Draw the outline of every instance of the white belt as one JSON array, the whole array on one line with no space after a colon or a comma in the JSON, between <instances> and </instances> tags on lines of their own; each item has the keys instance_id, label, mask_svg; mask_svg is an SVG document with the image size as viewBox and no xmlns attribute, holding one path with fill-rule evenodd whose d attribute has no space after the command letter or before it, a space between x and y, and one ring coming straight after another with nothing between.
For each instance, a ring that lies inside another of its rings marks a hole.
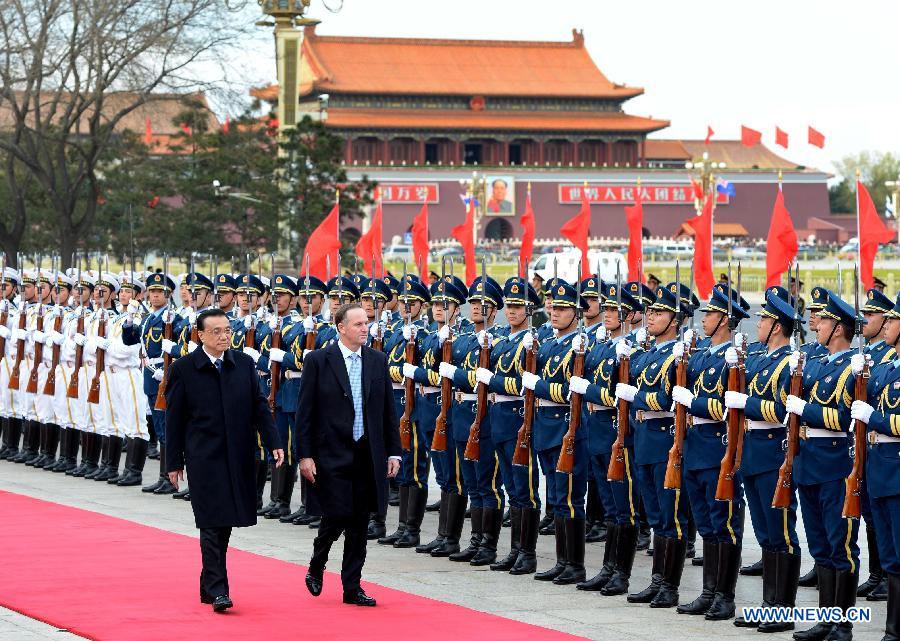
<instances>
[{"instance_id":1,"label":"white belt","mask_svg":"<svg viewBox=\"0 0 900 641\"><path fill-rule=\"evenodd\" d=\"M420 393L424 395L428 394L437 393L441 391L440 387L435 387L422 385L420 388Z\"/></svg>"},{"instance_id":2,"label":"white belt","mask_svg":"<svg viewBox=\"0 0 900 641\"><path fill-rule=\"evenodd\" d=\"M543 399L535 399L536 406L539 408L546 407L563 407L568 408L571 406L567 403L558 403Z\"/></svg>"},{"instance_id":3,"label":"white belt","mask_svg":"<svg viewBox=\"0 0 900 641\"><path fill-rule=\"evenodd\" d=\"M612 412L617 411L617 408L613 408L598 404L592 403L588 403L587 405L589 413L602 412Z\"/></svg>"},{"instance_id":4,"label":"white belt","mask_svg":"<svg viewBox=\"0 0 900 641\"><path fill-rule=\"evenodd\" d=\"M819 428L812 428L805 426L800 426L800 438L805 440L811 438L847 438L847 433L845 432L831 431L831 430Z\"/></svg>"},{"instance_id":5,"label":"white belt","mask_svg":"<svg viewBox=\"0 0 900 641\"><path fill-rule=\"evenodd\" d=\"M900 437L896 437L890 436L876 432L868 432L867 439L870 444L900 443Z\"/></svg>"},{"instance_id":6,"label":"white belt","mask_svg":"<svg viewBox=\"0 0 900 641\"><path fill-rule=\"evenodd\" d=\"M147 358L146 360L147 364L152 365L158 365L163 363L164 361L163 357L158 357L156 358Z\"/></svg>"},{"instance_id":7,"label":"white belt","mask_svg":"<svg viewBox=\"0 0 900 641\"><path fill-rule=\"evenodd\" d=\"M295 379L299 379L303 373L299 371L288 370L284 372L285 378L289 380Z\"/></svg>"},{"instance_id":8,"label":"white belt","mask_svg":"<svg viewBox=\"0 0 900 641\"><path fill-rule=\"evenodd\" d=\"M392 388L396 390L404 390L406 386L402 383L401 383L392 382Z\"/></svg>"},{"instance_id":9,"label":"white belt","mask_svg":"<svg viewBox=\"0 0 900 641\"><path fill-rule=\"evenodd\" d=\"M497 403L520 402L523 400L522 397L505 395L493 393L489 396L492 403Z\"/></svg>"},{"instance_id":10,"label":"white belt","mask_svg":"<svg viewBox=\"0 0 900 641\"><path fill-rule=\"evenodd\" d=\"M477 401L477 393L469 393L457 392L455 396L457 402Z\"/></svg>"},{"instance_id":11,"label":"white belt","mask_svg":"<svg viewBox=\"0 0 900 641\"><path fill-rule=\"evenodd\" d=\"M756 430L762 430L783 429L785 425L757 420L746 419L745 426L745 431Z\"/></svg>"},{"instance_id":12,"label":"white belt","mask_svg":"<svg viewBox=\"0 0 900 641\"><path fill-rule=\"evenodd\" d=\"M690 419L690 423L693 425L697 425L715 423L722 423L724 421L719 421L711 419L701 417L697 417L691 416Z\"/></svg>"},{"instance_id":13,"label":"white belt","mask_svg":"<svg viewBox=\"0 0 900 641\"><path fill-rule=\"evenodd\" d=\"M638 421L643 421L652 419L663 418L670 418L674 416L673 412L657 411L649 411L637 410L636 415Z\"/></svg>"}]
</instances>

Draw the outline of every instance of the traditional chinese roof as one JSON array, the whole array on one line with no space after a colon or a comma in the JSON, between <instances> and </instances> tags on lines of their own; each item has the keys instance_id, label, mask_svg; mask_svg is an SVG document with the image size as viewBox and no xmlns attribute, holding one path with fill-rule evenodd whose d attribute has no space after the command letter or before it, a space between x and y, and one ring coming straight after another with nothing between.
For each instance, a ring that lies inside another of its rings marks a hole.
<instances>
[{"instance_id":1,"label":"traditional chinese roof","mask_svg":"<svg viewBox=\"0 0 900 641\"><path fill-rule=\"evenodd\" d=\"M746 237L750 234L745 227L739 223L725 223L713 222L713 236L718 237ZM689 222L684 222L680 226L674 236L674 238L678 238L682 236L687 236L694 237L695 231Z\"/></svg>"}]
</instances>

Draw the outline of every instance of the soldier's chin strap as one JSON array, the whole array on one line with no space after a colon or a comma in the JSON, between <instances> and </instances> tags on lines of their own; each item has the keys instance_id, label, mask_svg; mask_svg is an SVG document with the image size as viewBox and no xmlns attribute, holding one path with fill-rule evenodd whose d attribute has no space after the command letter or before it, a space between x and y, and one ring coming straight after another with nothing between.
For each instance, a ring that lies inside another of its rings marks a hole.
<instances>
[{"instance_id":1,"label":"soldier's chin strap","mask_svg":"<svg viewBox=\"0 0 900 641\"><path fill-rule=\"evenodd\" d=\"M715 336L723 321L727 319L728 317L727 313L720 313L720 318L716 325L714 329L709 335L710 337Z\"/></svg>"},{"instance_id":2,"label":"soldier's chin strap","mask_svg":"<svg viewBox=\"0 0 900 641\"><path fill-rule=\"evenodd\" d=\"M764 342L768 348L769 342L774 331L775 326L779 323L773 322L768 333Z\"/></svg>"},{"instance_id":3,"label":"soldier's chin strap","mask_svg":"<svg viewBox=\"0 0 900 641\"><path fill-rule=\"evenodd\" d=\"M677 337L677 330L685 320L686 316L684 312L679 313L673 312L672 317L664 329L659 335L663 335L666 334L670 327L677 321L676 332ZM682 318L680 319L676 318L680 315Z\"/></svg>"},{"instance_id":4,"label":"soldier's chin strap","mask_svg":"<svg viewBox=\"0 0 900 641\"><path fill-rule=\"evenodd\" d=\"M839 321L835 321L835 322L826 342L825 344L826 348L830 343L836 330L839 325Z\"/></svg>"}]
</instances>

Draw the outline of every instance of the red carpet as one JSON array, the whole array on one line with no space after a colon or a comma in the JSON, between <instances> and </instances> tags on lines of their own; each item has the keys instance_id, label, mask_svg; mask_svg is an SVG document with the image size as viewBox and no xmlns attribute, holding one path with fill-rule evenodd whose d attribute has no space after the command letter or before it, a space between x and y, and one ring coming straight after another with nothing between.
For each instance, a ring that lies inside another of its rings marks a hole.
<instances>
[{"instance_id":1,"label":"red carpet","mask_svg":"<svg viewBox=\"0 0 900 641\"><path fill-rule=\"evenodd\" d=\"M176 639L252 641L265 638L330 640L411 638L421 641L490 639L494 641L565 641L578 637L371 584L363 587L380 602L377 608L358 608L341 604L339 575L327 572L323 594L315 600L304 586L305 567L230 548L228 553L229 576L236 607L223 616L198 602L198 580L200 565L199 545L196 539L97 513L0 491L0 605L96 641L155 641ZM339 566L342 544L339 540L330 562Z\"/></svg>"}]
</instances>

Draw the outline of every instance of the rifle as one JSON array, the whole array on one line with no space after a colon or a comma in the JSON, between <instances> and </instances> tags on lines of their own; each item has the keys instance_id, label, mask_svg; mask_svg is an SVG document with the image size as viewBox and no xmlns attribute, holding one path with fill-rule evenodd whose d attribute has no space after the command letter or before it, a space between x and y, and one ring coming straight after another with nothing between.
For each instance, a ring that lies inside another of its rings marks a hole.
<instances>
[{"instance_id":1,"label":"rifle","mask_svg":"<svg viewBox=\"0 0 900 641\"><path fill-rule=\"evenodd\" d=\"M280 349L282 336L281 333L281 319L277 304L277 298L274 291L275 283L275 261L274 252L270 256L270 279L272 295L272 304L274 312L276 326L272 331L270 349ZM268 403L270 408L274 416L277 392L280 385L281 364L270 360L269 364L270 372L270 388L268 398Z\"/></svg>"},{"instance_id":2,"label":"rifle","mask_svg":"<svg viewBox=\"0 0 900 641\"><path fill-rule=\"evenodd\" d=\"M19 288L21 304L21 308L19 312L19 321L18 328L22 337L17 340L15 361L10 376L8 387L12 390L19 390L20 386L20 373L21 365L24 359L25 344L24 333L26 328L27 316L27 303L24 298L24 284L20 282ZM23 264L23 257L20 257L19 264ZM24 279L24 268L22 269L23 275L22 281Z\"/></svg>"},{"instance_id":3,"label":"rifle","mask_svg":"<svg viewBox=\"0 0 900 641\"><path fill-rule=\"evenodd\" d=\"M412 426L411 417L415 404L415 381L410 378L404 378L404 411L400 421L399 427L402 449L407 451L411 449ZM410 304L408 295L403 295L403 299L407 321L407 325L410 329L410 337L405 346L405 362L409 364L416 364L416 343L415 332L412 324ZM405 287L407 283L407 265L404 259L404 270L402 283L405 291Z\"/></svg>"},{"instance_id":4,"label":"rifle","mask_svg":"<svg viewBox=\"0 0 900 641\"><path fill-rule=\"evenodd\" d=\"M773 508L789 509L793 492L792 487L793 483L792 478L794 460L799 450L800 417L795 414L788 414L788 419L785 459L779 470L779 474L772 503ZM792 373L789 394L802 397L803 371L805 356L800 350L798 364L796 370ZM798 313L799 295L794 297L794 336L798 346L801 329L801 320ZM799 287L799 264L796 268L797 282Z\"/></svg>"},{"instance_id":5,"label":"rifle","mask_svg":"<svg viewBox=\"0 0 900 641\"><path fill-rule=\"evenodd\" d=\"M168 255L164 253L163 264L164 289L166 302L165 303L163 335L163 339L171 341L173 336L173 313L171 309L171 294L166 281L168 278ZM154 405L155 410L163 411L167 409L167 404L165 396L168 376L172 359L171 353L163 352L163 377L159 384L156 399Z\"/></svg>"},{"instance_id":6,"label":"rifle","mask_svg":"<svg viewBox=\"0 0 900 641\"><path fill-rule=\"evenodd\" d=\"M861 515L860 498L865 478L866 442L866 425L858 420L854 420L853 428L854 434L854 451L853 455L854 463L850 474L847 479L845 499L842 512L843 518L859 519ZM855 337L858 343L858 354L863 355L862 319L860 315L858 265L854 264ZM868 359L864 359L863 371L855 378L854 400L867 402L867 386L870 375L869 370Z\"/></svg>"},{"instance_id":7,"label":"rifle","mask_svg":"<svg viewBox=\"0 0 900 641\"><path fill-rule=\"evenodd\" d=\"M479 382L476 386L476 405L475 418L471 426L464 453L464 459L476 462L480 457L480 429L487 412L488 386ZM479 359L479 368L489 369L490 365L491 342L488 336L489 325L487 311L486 288L486 259L482 257L482 283L481 310L484 335L484 341L480 348Z\"/></svg>"},{"instance_id":8,"label":"rifle","mask_svg":"<svg viewBox=\"0 0 900 641\"><path fill-rule=\"evenodd\" d=\"M83 346L76 344L74 365L72 374L70 378L66 394L67 398L78 399L79 383L79 376L83 361ZM76 287L78 291L79 299L79 314L76 325L76 333L84 336L85 326L85 307L83 299L84 293L84 287L82 286L81 265L81 258L76 252L76 260L77 276Z\"/></svg>"},{"instance_id":9,"label":"rifle","mask_svg":"<svg viewBox=\"0 0 900 641\"><path fill-rule=\"evenodd\" d=\"M721 501L732 501L734 497L734 480L740 466L743 443L744 411L732 408L728 410L726 446L725 453L720 463L720 471L717 484L715 499ZM742 345L735 345L738 355L738 363L729 367L728 380L728 390L743 393L746 387L746 371L744 365L745 353ZM731 340L734 345L734 332L737 324L733 312L732 288L731 283L731 268L729 263L728 276L728 320L731 333ZM737 299L740 300L741 290L741 268L739 263L738 271Z\"/></svg>"},{"instance_id":10,"label":"rifle","mask_svg":"<svg viewBox=\"0 0 900 641\"><path fill-rule=\"evenodd\" d=\"M99 404L100 382L101 377L105 370L105 360L106 350L98 347L96 356L95 371L87 397L87 401L92 404ZM101 298L97 331L98 338L105 338L107 329L106 308ZM102 258L98 257L98 272L102 275ZM108 254L106 260L108 272Z\"/></svg>"},{"instance_id":11,"label":"rifle","mask_svg":"<svg viewBox=\"0 0 900 641\"><path fill-rule=\"evenodd\" d=\"M246 279L245 295L247 300L248 312L251 322L251 326L246 329L244 337L244 345L253 348L255 347L256 319L252 301L252 296L249 283L250 273L250 255L248 252L246 255Z\"/></svg>"},{"instance_id":12,"label":"rifle","mask_svg":"<svg viewBox=\"0 0 900 641\"><path fill-rule=\"evenodd\" d=\"M56 386L56 370L60 361L61 346L54 342L52 348L52 360L45 384L42 393L48 396L55 396ZM59 282L59 265L60 257L56 257L56 266L54 273L56 296L56 305L57 315L54 321L54 333L60 333L62 328L63 313L63 309L59 302L60 289Z\"/></svg>"},{"instance_id":13,"label":"rifle","mask_svg":"<svg viewBox=\"0 0 900 641\"><path fill-rule=\"evenodd\" d=\"M452 379L441 377L441 405L440 412L436 420L436 429L432 441L432 451L446 451L447 445L447 425L452 403ZM442 259L441 291L443 295L443 321L450 331L450 334L442 346L441 363L450 363L452 359L452 325L448 316L448 308L446 294L446 260Z\"/></svg>"},{"instance_id":14,"label":"rifle","mask_svg":"<svg viewBox=\"0 0 900 641\"><path fill-rule=\"evenodd\" d=\"M312 298L309 292L310 285L309 272L309 255L306 258L306 272L304 282L304 287L306 294L308 313L309 316L313 316L312 309ZM317 330L314 328L306 333L305 340L304 350L314 350L317 337Z\"/></svg>"},{"instance_id":15,"label":"rifle","mask_svg":"<svg viewBox=\"0 0 900 641\"><path fill-rule=\"evenodd\" d=\"M673 444L669 452L664 481L664 488L677 490L681 490L683 454L683 445L686 434L687 414L687 407L676 402L675 407L675 431ZM676 367L676 385L686 387L687 383L687 371L691 350L686 345ZM680 282L680 266L676 260L676 321L680 326L684 318L684 314L682 310Z\"/></svg>"},{"instance_id":16,"label":"rifle","mask_svg":"<svg viewBox=\"0 0 900 641\"><path fill-rule=\"evenodd\" d=\"M607 475L609 481L624 481L625 469L625 440L630 430L629 403L623 399L617 399L617 435L613 445ZM625 340L624 316L622 308L621 288L622 282L620 267L617 263L616 283L617 287L617 307L619 327L621 340ZM618 382L628 383L630 376L630 356L625 354L619 364Z\"/></svg>"},{"instance_id":17,"label":"rifle","mask_svg":"<svg viewBox=\"0 0 900 641\"><path fill-rule=\"evenodd\" d=\"M531 449L535 399L534 391L525 389L523 409L523 423L517 434L517 442L512 461L514 465L527 466L531 463ZM522 278L522 286L526 293L526 313L529 325L528 330L531 336L531 347L526 353L524 371L536 374L538 345L537 337L532 322L532 316L534 311L531 299L528 295L528 283Z\"/></svg>"},{"instance_id":18,"label":"rifle","mask_svg":"<svg viewBox=\"0 0 900 641\"><path fill-rule=\"evenodd\" d=\"M574 462L575 438L581 423L582 416L583 396L574 392L570 392L570 399L569 422L567 431L563 437L561 450L556 467L557 472L568 474L573 474ZM576 284L576 296L575 303L576 315L578 322L577 335L580 339L580 346L575 352L575 356L573 360L571 376L581 377L584 372L585 349L586 337L584 333L584 320L582 308L580 304L581 298L581 261L579 260Z\"/></svg>"},{"instance_id":19,"label":"rifle","mask_svg":"<svg viewBox=\"0 0 900 641\"><path fill-rule=\"evenodd\" d=\"M370 290L374 312L374 318L376 333L372 340L371 347L378 351L383 351L383 335L377 293L375 285L376 273L375 258L373 253L372 257L371 270Z\"/></svg>"},{"instance_id":20,"label":"rifle","mask_svg":"<svg viewBox=\"0 0 900 641\"><path fill-rule=\"evenodd\" d=\"M196 269L195 258L192 251L190 258L189 269L189 275L190 281L189 285L190 291L190 306L196 316L197 307L196 281L197 281L195 269ZM191 329L189 341L199 345L199 330L196 321L191 325Z\"/></svg>"},{"instance_id":21,"label":"rifle","mask_svg":"<svg viewBox=\"0 0 900 641\"><path fill-rule=\"evenodd\" d=\"M26 387L26 392L32 394L37 394L39 367L43 360L43 343L35 342L34 349L34 357L32 367ZM36 283L38 303L38 313L36 321L36 331L43 332L44 324L44 308L42 300L41 265L41 256L39 255L37 261L36 274Z\"/></svg>"},{"instance_id":22,"label":"rifle","mask_svg":"<svg viewBox=\"0 0 900 641\"><path fill-rule=\"evenodd\" d=\"M9 300L4 293L2 304L2 311L0 311L0 326L6 327L8 322L9 310ZM6 255L3 251L2 258L2 271L0 271L0 282L5 282L6 274ZM6 338L0 336L0 358L4 357L6 350Z\"/></svg>"}]
</instances>

